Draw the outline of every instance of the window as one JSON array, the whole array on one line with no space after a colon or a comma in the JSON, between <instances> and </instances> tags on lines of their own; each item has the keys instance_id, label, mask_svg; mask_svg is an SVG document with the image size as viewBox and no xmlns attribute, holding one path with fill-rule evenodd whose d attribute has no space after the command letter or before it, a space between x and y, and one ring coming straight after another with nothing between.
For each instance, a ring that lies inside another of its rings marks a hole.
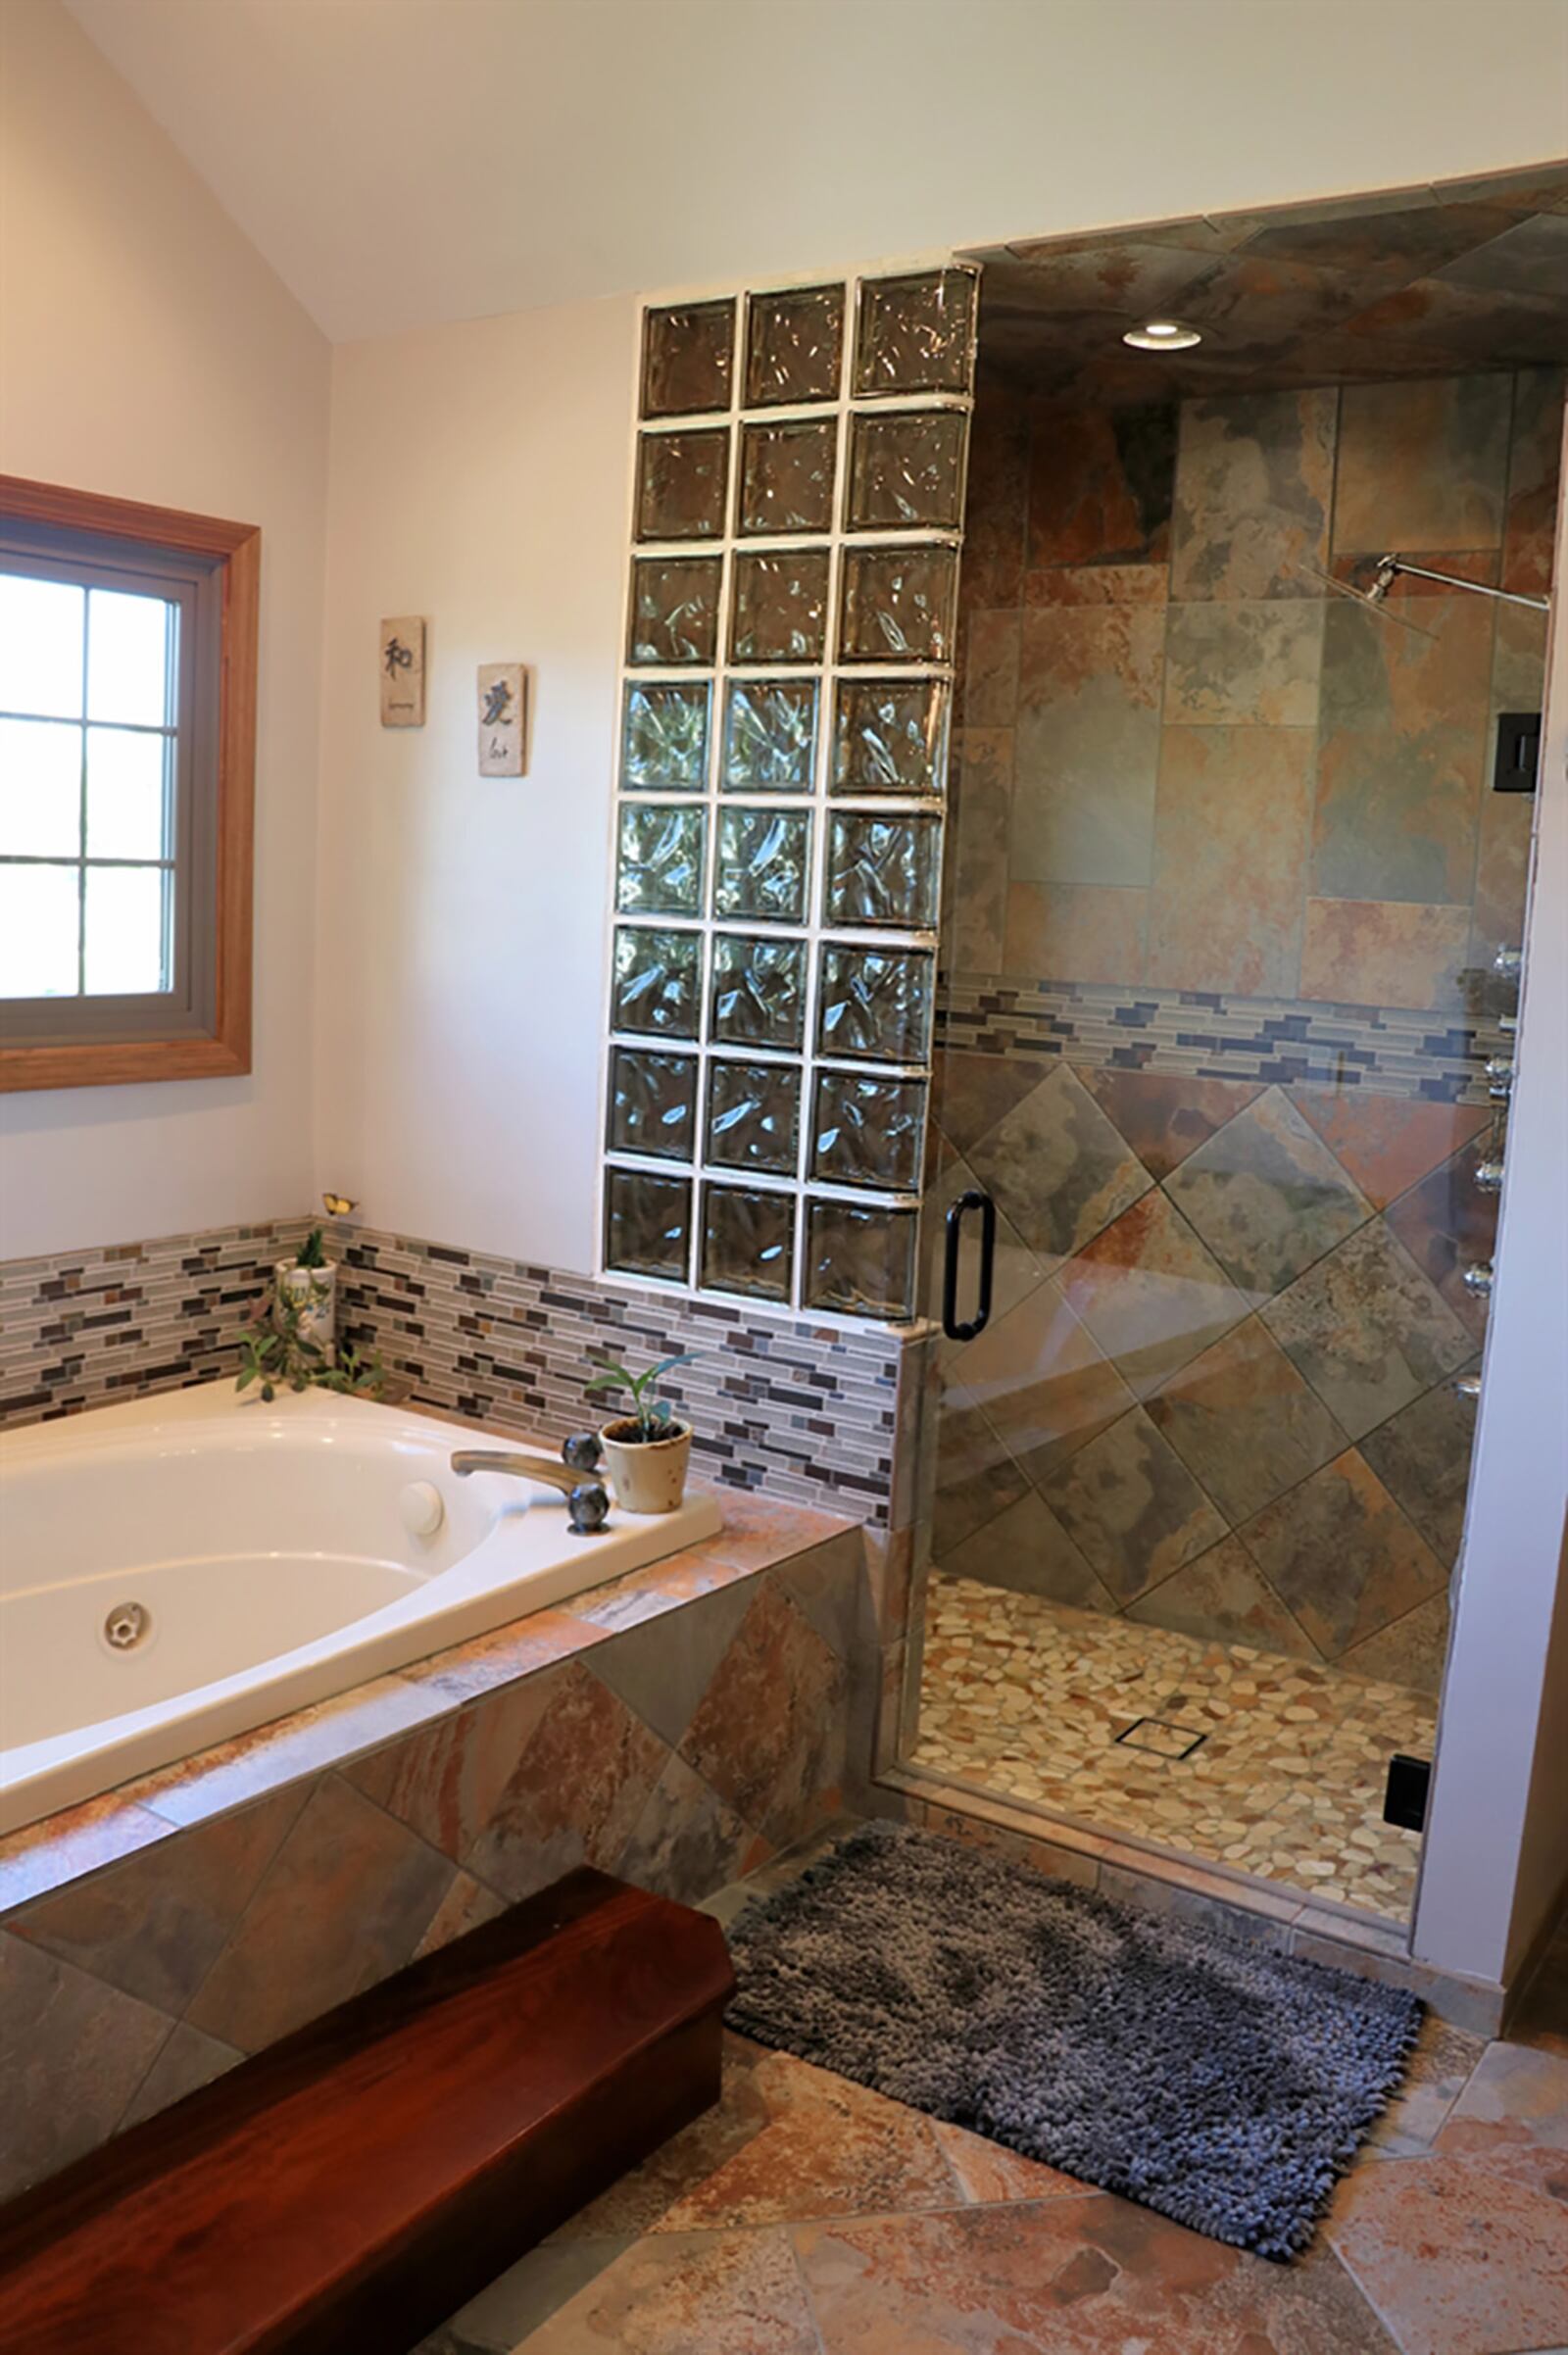
<instances>
[{"instance_id":1,"label":"window","mask_svg":"<svg viewBox=\"0 0 1568 2355\"><path fill-rule=\"evenodd\" d=\"M21 1089L236 1074L250 1069L251 838L259 534L251 527L0 477L0 1088Z\"/></svg>"}]
</instances>

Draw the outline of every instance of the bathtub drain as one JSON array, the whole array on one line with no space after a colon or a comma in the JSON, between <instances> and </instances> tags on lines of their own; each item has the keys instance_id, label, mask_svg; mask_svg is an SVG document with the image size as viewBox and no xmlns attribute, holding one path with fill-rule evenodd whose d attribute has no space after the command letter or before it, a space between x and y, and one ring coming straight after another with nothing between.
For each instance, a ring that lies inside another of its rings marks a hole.
<instances>
[{"instance_id":1,"label":"bathtub drain","mask_svg":"<svg viewBox=\"0 0 1568 2355\"><path fill-rule=\"evenodd\" d=\"M103 1633L106 1643L113 1650L129 1650L144 1642L150 1630L151 1618L147 1609L138 1602L130 1601L117 1606L109 1612L104 1623Z\"/></svg>"}]
</instances>

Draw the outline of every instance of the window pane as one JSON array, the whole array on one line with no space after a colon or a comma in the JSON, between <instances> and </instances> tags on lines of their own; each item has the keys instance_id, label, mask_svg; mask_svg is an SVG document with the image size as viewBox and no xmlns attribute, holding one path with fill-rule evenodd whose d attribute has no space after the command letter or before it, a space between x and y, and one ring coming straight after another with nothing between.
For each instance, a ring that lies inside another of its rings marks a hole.
<instances>
[{"instance_id":1,"label":"window pane","mask_svg":"<svg viewBox=\"0 0 1568 2355\"><path fill-rule=\"evenodd\" d=\"M171 646L175 611L167 601L146 595L94 589L90 593L87 681L87 713L93 719L149 725L172 724Z\"/></svg>"},{"instance_id":2,"label":"window pane","mask_svg":"<svg viewBox=\"0 0 1568 2355\"><path fill-rule=\"evenodd\" d=\"M157 859L173 855L167 841L165 776L172 758L172 740L163 736L93 726L87 730L87 853L93 859Z\"/></svg>"},{"instance_id":3,"label":"window pane","mask_svg":"<svg viewBox=\"0 0 1568 2355\"><path fill-rule=\"evenodd\" d=\"M75 995L77 987L78 868L65 865L0 866L0 999Z\"/></svg>"},{"instance_id":4,"label":"window pane","mask_svg":"<svg viewBox=\"0 0 1568 2355\"><path fill-rule=\"evenodd\" d=\"M90 995L156 993L170 986L165 964L164 926L165 873L161 869L88 868L85 899L85 991Z\"/></svg>"},{"instance_id":5,"label":"window pane","mask_svg":"<svg viewBox=\"0 0 1568 2355\"><path fill-rule=\"evenodd\" d=\"M82 646L84 592L74 585L0 571L0 711L44 715L78 716L82 708Z\"/></svg>"},{"instance_id":6,"label":"window pane","mask_svg":"<svg viewBox=\"0 0 1568 2355\"><path fill-rule=\"evenodd\" d=\"M76 858L80 849L81 729L74 723L0 719L0 857Z\"/></svg>"}]
</instances>

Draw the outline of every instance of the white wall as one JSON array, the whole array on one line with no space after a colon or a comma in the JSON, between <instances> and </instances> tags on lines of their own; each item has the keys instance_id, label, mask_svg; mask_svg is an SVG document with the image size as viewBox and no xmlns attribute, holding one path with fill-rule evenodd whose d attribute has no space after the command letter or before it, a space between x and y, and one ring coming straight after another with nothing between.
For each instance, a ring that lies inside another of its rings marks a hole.
<instances>
[{"instance_id":1,"label":"white wall","mask_svg":"<svg viewBox=\"0 0 1568 2355\"><path fill-rule=\"evenodd\" d=\"M263 542L257 843L255 1068L248 1078L9 1096L0 1101L0 1258L97 1245L299 1210L311 1179L309 1069L313 990L313 878L329 355L324 339L56 0L5 0L0 9L0 471L259 523Z\"/></svg>"},{"instance_id":2,"label":"white wall","mask_svg":"<svg viewBox=\"0 0 1568 2355\"><path fill-rule=\"evenodd\" d=\"M322 761L317 1180L359 1200L370 1222L441 1241L581 1269L591 1267L613 724L623 591L636 328L635 304L622 297L342 348L335 353ZM476 774L475 665L514 659L529 665L532 710L526 777L484 781ZM382 730L377 715L376 629L382 615L427 615L427 721L420 730Z\"/></svg>"},{"instance_id":3,"label":"white wall","mask_svg":"<svg viewBox=\"0 0 1568 2355\"><path fill-rule=\"evenodd\" d=\"M1568 597L1558 598L1549 668L1526 966L1497 1250L1498 1280L1490 1310L1478 1433L1415 1937L1417 1954L1485 1980L1502 1979L1536 1935L1568 1875L1568 1641L1561 1574L1568 1483ZM1559 511L1554 579L1568 582L1568 506Z\"/></svg>"}]
</instances>

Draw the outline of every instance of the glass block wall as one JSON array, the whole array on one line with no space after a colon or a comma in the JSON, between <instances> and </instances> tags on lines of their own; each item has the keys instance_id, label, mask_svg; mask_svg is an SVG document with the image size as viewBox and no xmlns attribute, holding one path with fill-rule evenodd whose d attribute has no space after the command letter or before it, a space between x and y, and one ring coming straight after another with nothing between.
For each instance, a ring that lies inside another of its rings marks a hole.
<instances>
[{"instance_id":1,"label":"glass block wall","mask_svg":"<svg viewBox=\"0 0 1568 2355\"><path fill-rule=\"evenodd\" d=\"M927 1112L958 565L974 359L977 278L970 269L944 267L650 309L645 313L617 776L602 1270L807 1312L899 1320L915 1314L916 1225Z\"/></svg>"}]
</instances>

